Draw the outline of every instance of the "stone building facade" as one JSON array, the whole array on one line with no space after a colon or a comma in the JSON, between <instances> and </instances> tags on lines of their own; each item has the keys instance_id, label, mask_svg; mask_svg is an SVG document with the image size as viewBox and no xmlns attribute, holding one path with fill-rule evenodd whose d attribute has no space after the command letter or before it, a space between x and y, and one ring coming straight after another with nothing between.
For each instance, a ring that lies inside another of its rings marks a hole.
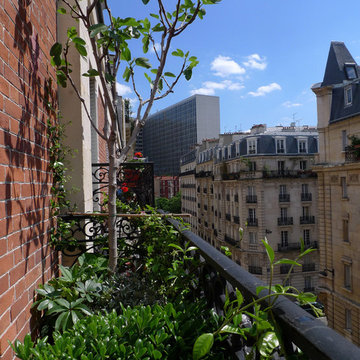
<instances>
[{"instance_id":1,"label":"stone building facade","mask_svg":"<svg viewBox=\"0 0 360 360\"><path fill-rule=\"evenodd\" d=\"M300 238L304 239L305 247L317 248L317 220L315 215L317 207L317 183L316 174L311 171L318 142L316 129L307 127L277 127L267 129L264 124L252 128L250 133L240 133L220 135L220 139L203 142L198 148L196 157L195 188L187 197L196 198L196 223L193 227L193 231L219 249L224 245L229 248L235 261L265 281L269 281L268 260L261 241L265 236L275 251L277 257L295 258L300 252ZM304 258L302 267L296 267L286 283L302 290L317 291L318 252L315 251ZM290 267L284 265L275 269L275 281L282 284ZM181 189L183 192L185 176L181 176ZM187 211L187 206L183 205L183 211ZM239 231L240 227L243 231L242 237Z\"/></svg>"},{"instance_id":2,"label":"stone building facade","mask_svg":"<svg viewBox=\"0 0 360 360\"><path fill-rule=\"evenodd\" d=\"M360 153L358 148L360 141L360 109L359 82L360 74L358 66L343 42L331 42L329 53L323 81L314 85L312 89L317 99L319 142L319 155L314 168L318 175L319 200L318 204L319 226L320 262L321 276L320 295L324 303L329 325L356 344L360 345L360 289L357 285L360 275L360 249L357 241L360 231L360 224L358 217L360 210Z\"/></svg>"}]
</instances>

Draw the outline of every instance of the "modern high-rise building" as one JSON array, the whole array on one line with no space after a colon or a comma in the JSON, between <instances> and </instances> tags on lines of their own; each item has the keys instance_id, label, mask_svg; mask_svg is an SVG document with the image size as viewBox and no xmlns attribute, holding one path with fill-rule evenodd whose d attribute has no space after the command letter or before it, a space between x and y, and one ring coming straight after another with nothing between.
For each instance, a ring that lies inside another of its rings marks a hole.
<instances>
[{"instance_id":1,"label":"modern high-rise building","mask_svg":"<svg viewBox=\"0 0 360 360\"><path fill-rule=\"evenodd\" d=\"M154 162L154 169L155 175L170 175L175 176L180 173L180 158L204 139L217 137L220 132L220 120L219 97L202 95L194 95L186 99L154 114L149 117L142 132L143 151L145 156L152 162Z\"/></svg>"},{"instance_id":2,"label":"modern high-rise building","mask_svg":"<svg viewBox=\"0 0 360 360\"><path fill-rule=\"evenodd\" d=\"M331 42L329 53L323 81L314 85L312 89L317 98L318 127L319 135L319 157L314 169L318 174L318 186L319 200L318 204L320 260L321 277L320 288L329 325L356 344L360 346L360 287L357 286L360 278L360 249L359 244L360 222L358 217L360 208L360 69L343 42Z\"/></svg>"}]
</instances>

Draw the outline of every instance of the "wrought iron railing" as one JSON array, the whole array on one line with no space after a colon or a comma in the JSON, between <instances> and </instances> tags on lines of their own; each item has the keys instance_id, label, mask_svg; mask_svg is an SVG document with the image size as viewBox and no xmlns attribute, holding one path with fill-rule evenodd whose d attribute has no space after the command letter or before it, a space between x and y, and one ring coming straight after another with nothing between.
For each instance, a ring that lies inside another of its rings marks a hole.
<instances>
[{"instance_id":1,"label":"wrought iron railing","mask_svg":"<svg viewBox=\"0 0 360 360\"><path fill-rule=\"evenodd\" d=\"M348 162L359 162L360 160L360 150L357 146L355 149L355 147L351 145L345 147L345 161Z\"/></svg>"},{"instance_id":2,"label":"wrought iron railing","mask_svg":"<svg viewBox=\"0 0 360 360\"><path fill-rule=\"evenodd\" d=\"M301 216L300 219L300 224L315 224L315 216Z\"/></svg>"},{"instance_id":3,"label":"wrought iron railing","mask_svg":"<svg viewBox=\"0 0 360 360\"><path fill-rule=\"evenodd\" d=\"M279 202L290 202L290 194L279 194Z\"/></svg>"},{"instance_id":4,"label":"wrought iron railing","mask_svg":"<svg viewBox=\"0 0 360 360\"><path fill-rule=\"evenodd\" d=\"M301 246L300 242L296 242L294 243L282 243L278 244L278 251L281 252L291 251L295 250L299 250L301 247Z\"/></svg>"},{"instance_id":5,"label":"wrought iron railing","mask_svg":"<svg viewBox=\"0 0 360 360\"><path fill-rule=\"evenodd\" d=\"M118 198L125 202L132 202L142 206L149 205L154 206L155 201L154 196L154 178L153 163L143 162L130 162L121 164L117 172L117 176ZM93 189L93 203L98 206L103 202L103 193L107 193L109 181L108 173L109 169L108 163L92 163Z\"/></svg>"},{"instance_id":6,"label":"wrought iron railing","mask_svg":"<svg viewBox=\"0 0 360 360\"><path fill-rule=\"evenodd\" d=\"M312 193L301 193L301 201L312 201Z\"/></svg>"},{"instance_id":7,"label":"wrought iron railing","mask_svg":"<svg viewBox=\"0 0 360 360\"><path fill-rule=\"evenodd\" d=\"M266 178L306 178L317 177L316 173L310 170L264 170L263 173L263 177Z\"/></svg>"},{"instance_id":8,"label":"wrought iron railing","mask_svg":"<svg viewBox=\"0 0 360 360\"><path fill-rule=\"evenodd\" d=\"M286 298L280 296L274 303L272 309L273 314L282 333L286 334L283 339L289 357L297 346L309 359L324 360L330 359L335 360L345 359L350 360L360 360L360 349L336 332ZM185 230L182 224L173 219L168 219L182 234L184 241L188 241L197 248L197 255L204 264L198 268L199 284L207 301L209 306L222 315L226 292L230 298L236 298L235 289L240 290L247 303L267 294L267 290L263 290L258 295L257 288L266 285L261 280L252 275L239 265L223 254L207 242L189 230ZM68 215L61 217L65 221L70 221L72 226L66 241L71 245L74 237L83 242L96 243L102 251L106 251L105 239L107 234L106 223L104 215ZM117 221L119 237L125 239L131 253L141 257L144 246L142 242L144 238L141 233L141 229L136 221L136 215L125 215ZM237 359L245 359L245 353L244 340L237 335L231 335L228 342L229 347L226 351L229 357ZM258 266L250 266L248 270L259 275L263 269ZM263 301L266 307L268 302Z\"/></svg>"},{"instance_id":9,"label":"wrought iron railing","mask_svg":"<svg viewBox=\"0 0 360 360\"><path fill-rule=\"evenodd\" d=\"M257 203L257 195L247 195L246 198L246 203Z\"/></svg>"},{"instance_id":10,"label":"wrought iron railing","mask_svg":"<svg viewBox=\"0 0 360 360\"><path fill-rule=\"evenodd\" d=\"M293 217L279 217L278 220L278 226L282 226L293 225Z\"/></svg>"}]
</instances>

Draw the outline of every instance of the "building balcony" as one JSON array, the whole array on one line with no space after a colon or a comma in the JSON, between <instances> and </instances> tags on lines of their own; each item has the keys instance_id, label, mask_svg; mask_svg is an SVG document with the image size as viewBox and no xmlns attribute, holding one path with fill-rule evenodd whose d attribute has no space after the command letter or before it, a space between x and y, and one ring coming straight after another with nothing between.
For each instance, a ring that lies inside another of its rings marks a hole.
<instances>
[{"instance_id":1,"label":"building balcony","mask_svg":"<svg viewBox=\"0 0 360 360\"><path fill-rule=\"evenodd\" d=\"M239 243L236 240L231 237L227 235L224 236L224 241L232 246L235 246Z\"/></svg>"},{"instance_id":2,"label":"building balcony","mask_svg":"<svg viewBox=\"0 0 360 360\"><path fill-rule=\"evenodd\" d=\"M262 267L258 266L253 266L249 265L248 267L249 273L258 275L262 275Z\"/></svg>"},{"instance_id":3,"label":"building balcony","mask_svg":"<svg viewBox=\"0 0 360 360\"><path fill-rule=\"evenodd\" d=\"M312 193L301 193L301 201L312 201Z\"/></svg>"},{"instance_id":4,"label":"building balcony","mask_svg":"<svg viewBox=\"0 0 360 360\"><path fill-rule=\"evenodd\" d=\"M246 203L257 203L257 195L247 195L246 198Z\"/></svg>"},{"instance_id":5,"label":"building balcony","mask_svg":"<svg viewBox=\"0 0 360 360\"><path fill-rule=\"evenodd\" d=\"M197 173L195 173L195 177L197 178L201 178L212 177L213 175L212 171L200 171Z\"/></svg>"},{"instance_id":6,"label":"building balcony","mask_svg":"<svg viewBox=\"0 0 360 360\"><path fill-rule=\"evenodd\" d=\"M291 268L291 265L289 264L281 264L280 267L280 274L288 274ZM293 273L294 271L294 267L291 272Z\"/></svg>"},{"instance_id":7,"label":"building balcony","mask_svg":"<svg viewBox=\"0 0 360 360\"><path fill-rule=\"evenodd\" d=\"M279 194L279 202L290 202L290 194Z\"/></svg>"},{"instance_id":8,"label":"building balcony","mask_svg":"<svg viewBox=\"0 0 360 360\"><path fill-rule=\"evenodd\" d=\"M247 218L247 226L257 227L258 225L258 219L256 218Z\"/></svg>"},{"instance_id":9,"label":"building balcony","mask_svg":"<svg viewBox=\"0 0 360 360\"><path fill-rule=\"evenodd\" d=\"M301 225L306 224L315 224L315 216L301 216L300 219L300 223Z\"/></svg>"},{"instance_id":10,"label":"building balcony","mask_svg":"<svg viewBox=\"0 0 360 360\"><path fill-rule=\"evenodd\" d=\"M239 216L233 216L233 222L236 224L240 224L240 220Z\"/></svg>"},{"instance_id":11,"label":"building balcony","mask_svg":"<svg viewBox=\"0 0 360 360\"><path fill-rule=\"evenodd\" d=\"M315 271L315 263L306 263L308 264L303 264L302 267L302 272L308 272Z\"/></svg>"},{"instance_id":12,"label":"building balcony","mask_svg":"<svg viewBox=\"0 0 360 360\"><path fill-rule=\"evenodd\" d=\"M231 215L229 214L225 214L225 218L227 221L231 221Z\"/></svg>"},{"instance_id":13,"label":"building balcony","mask_svg":"<svg viewBox=\"0 0 360 360\"><path fill-rule=\"evenodd\" d=\"M358 146L360 145L351 145L345 147L345 162L359 162L360 160L360 149Z\"/></svg>"},{"instance_id":14,"label":"building balcony","mask_svg":"<svg viewBox=\"0 0 360 360\"><path fill-rule=\"evenodd\" d=\"M294 242L296 243L279 244L278 245L278 251L281 252L286 252L291 251L298 250L302 247L301 246L300 242Z\"/></svg>"},{"instance_id":15,"label":"building balcony","mask_svg":"<svg viewBox=\"0 0 360 360\"><path fill-rule=\"evenodd\" d=\"M278 220L278 226L284 226L293 225L293 217L279 217Z\"/></svg>"},{"instance_id":16,"label":"building balcony","mask_svg":"<svg viewBox=\"0 0 360 360\"><path fill-rule=\"evenodd\" d=\"M310 170L264 170L263 173L263 178L308 178L317 177L316 173Z\"/></svg>"},{"instance_id":17,"label":"building balcony","mask_svg":"<svg viewBox=\"0 0 360 360\"><path fill-rule=\"evenodd\" d=\"M201 294L211 307L212 311L222 314L227 293L230 299L236 298L235 288L240 291L244 299L243 307L247 305L252 301L260 297L268 294L268 290L262 290L259 295L257 289L267 284L251 274L262 275L262 267L250 265L248 268L249 272L204 240L190 231L184 228L182 224L173 219L167 219L181 234L183 242L195 247L200 260L203 264L193 269L193 275L202 280L196 283L199 288L195 289L197 294ZM360 359L360 349L355 345L285 297L282 297L281 301L275 301L272 306L272 314L282 333L287 335L283 337L284 347L289 350L299 348L305 356L311 359ZM81 238L80 234L85 239L79 241L94 242L98 236L103 240L106 223L96 214L92 217L89 213L85 216L71 216L66 220L72 223L73 229L68 240L71 245L71 237ZM251 348L252 344L238 335L234 334L229 342L225 341L222 345L224 349L224 357L229 358L244 358L245 348ZM146 230L141 228L136 220L133 231L129 233L119 229L119 233L128 234L131 244L137 245L131 249L138 249L146 234ZM127 227L133 223L125 215L126 221L117 223ZM91 227L85 226L84 221L91 225L92 232L88 234L84 233ZM313 291L313 287L306 287L304 291ZM95 229L99 230L95 237L94 233ZM269 305L265 301L264 308ZM76 232L75 225L80 232ZM92 240L85 240L90 236ZM274 353L274 357L281 357ZM137 256L137 261L141 258Z\"/></svg>"}]
</instances>

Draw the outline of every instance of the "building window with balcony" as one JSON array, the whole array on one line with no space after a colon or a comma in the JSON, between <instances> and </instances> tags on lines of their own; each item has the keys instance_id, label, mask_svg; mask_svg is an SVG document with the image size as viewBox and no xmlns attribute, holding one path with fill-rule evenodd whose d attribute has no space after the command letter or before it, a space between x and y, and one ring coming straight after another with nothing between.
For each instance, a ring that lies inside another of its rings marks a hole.
<instances>
[{"instance_id":1,"label":"building window with balcony","mask_svg":"<svg viewBox=\"0 0 360 360\"><path fill-rule=\"evenodd\" d=\"M307 150L307 140L305 139L299 139L298 142L298 152L301 153L305 153L309 152Z\"/></svg>"},{"instance_id":2,"label":"building window with balcony","mask_svg":"<svg viewBox=\"0 0 360 360\"><path fill-rule=\"evenodd\" d=\"M279 161L277 162L278 170L278 174L284 174L285 170L285 161Z\"/></svg>"},{"instance_id":3,"label":"building window with balcony","mask_svg":"<svg viewBox=\"0 0 360 360\"><path fill-rule=\"evenodd\" d=\"M351 310L349 309L345 309L345 330L349 331L350 333L352 329L352 323Z\"/></svg>"},{"instance_id":4,"label":"building window with balcony","mask_svg":"<svg viewBox=\"0 0 360 360\"><path fill-rule=\"evenodd\" d=\"M256 139L252 138L254 139L247 139L247 153L250 154L256 154L257 152L257 139L255 138Z\"/></svg>"},{"instance_id":5,"label":"building window with balcony","mask_svg":"<svg viewBox=\"0 0 360 360\"><path fill-rule=\"evenodd\" d=\"M255 203L257 202L257 198L255 192L255 187L253 186L248 186L246 201L248 203Z\"/></svg>"},{"instance_id":6,"label":"building window with balcony","mask_svg":"<svg viewBox=\"0 0 360 360\"><path fill-rule=\"evenodd\" d=\"M282 202L289 202L290 200L290 194L287 194L287 190L286 185L280 185L279 190L279 201Z\"/></svg>"},{"instance_id":7,"label":"building window with balcony","mask_svg":"<svg viewBox=\"0 0 360 360\"><path fill-rule=\"evenodd\" d=\"M351 290L352 288L352 279L351 268L351 264L349 263L345 263L344 266L344 288L348 289L346 290Z\"/></svg>"},{"instance_id":8,"label":"building window with balcony","mask_svg":"<svg viewBox=\"0 0 360 360\"><path fill-rule=\"evenodd\" d=\"M281 247L287 247L288 245L288 231L281 231Z\"/></svg>"},{"instance_id":9,"label":"building window with balcony","mask_svg":"<svg viewBox=\"0 0 360 360\"><path fill-rule=\"evenodd\" d=\"M343 229L343 241L345 242L349 242L349 220L347 219L343 219L342 223Z\"/></svg>"},{"instance_id":10,"label":"building window with balcony","mask_svg":"<svg viewBox=\"0 0 360 360\"><path fill-rule=\"evenodd\" d=\"M305 171L303 170L307 170L307 161L305 160L301 160L299 164L299 166L300 170Z\"/></svg>"},{"instance_id":11,"label":"building window with balcony","mask_svg":"<svg viewBox=\"0 0 360 360\"><path fill-rule=\"evenodd\" d=\"M281 154L281 153L285 153L286 152L285 145L285 139L276 139L276 153Z\"/></svg>"},{"instance_id":12,"label":"building window with balcony","mask_svg":"<svg viewBox=\"0 0 360 360\"><path fill-rule=\"evenodd\" d=\"M347 187L346 177L341 177L341 181L342 197L343 199L347 199L348 198L348 194Z\"/></svg>"},{"instance_id":13,"label":"building window with balcony","mask_svg":"<svg viewBox=\"0 0 360 360\"><path fill-rule=\"evenodd\" d=\"M287 208L283 207L281 208L280 209L280 215L281 219L286 219L287 217L287 213L288 215L287 210Z\"/></svg>"},{"instance_id":14,"label":"building window with balcony","mask_svg":"<svg viewBox=\"0 0 360 360\"><path fill-rule=\"evenodd\" d=\"M248 211L248 215L249 215L247 220L248 226L257 226L256 211L256 209L254 208L249 208Z\"/></svg>"},{"instance_id":15,"label":"building window with balcony","mask_svg":"<svg viewBox=\"0 0 360 360\"><path fill-rule=\"evenodd\" d=\"M310 246L310 229L304 229L303 232L303 237L304 245L306 246Z\"/></svg>"}]
</instances>

